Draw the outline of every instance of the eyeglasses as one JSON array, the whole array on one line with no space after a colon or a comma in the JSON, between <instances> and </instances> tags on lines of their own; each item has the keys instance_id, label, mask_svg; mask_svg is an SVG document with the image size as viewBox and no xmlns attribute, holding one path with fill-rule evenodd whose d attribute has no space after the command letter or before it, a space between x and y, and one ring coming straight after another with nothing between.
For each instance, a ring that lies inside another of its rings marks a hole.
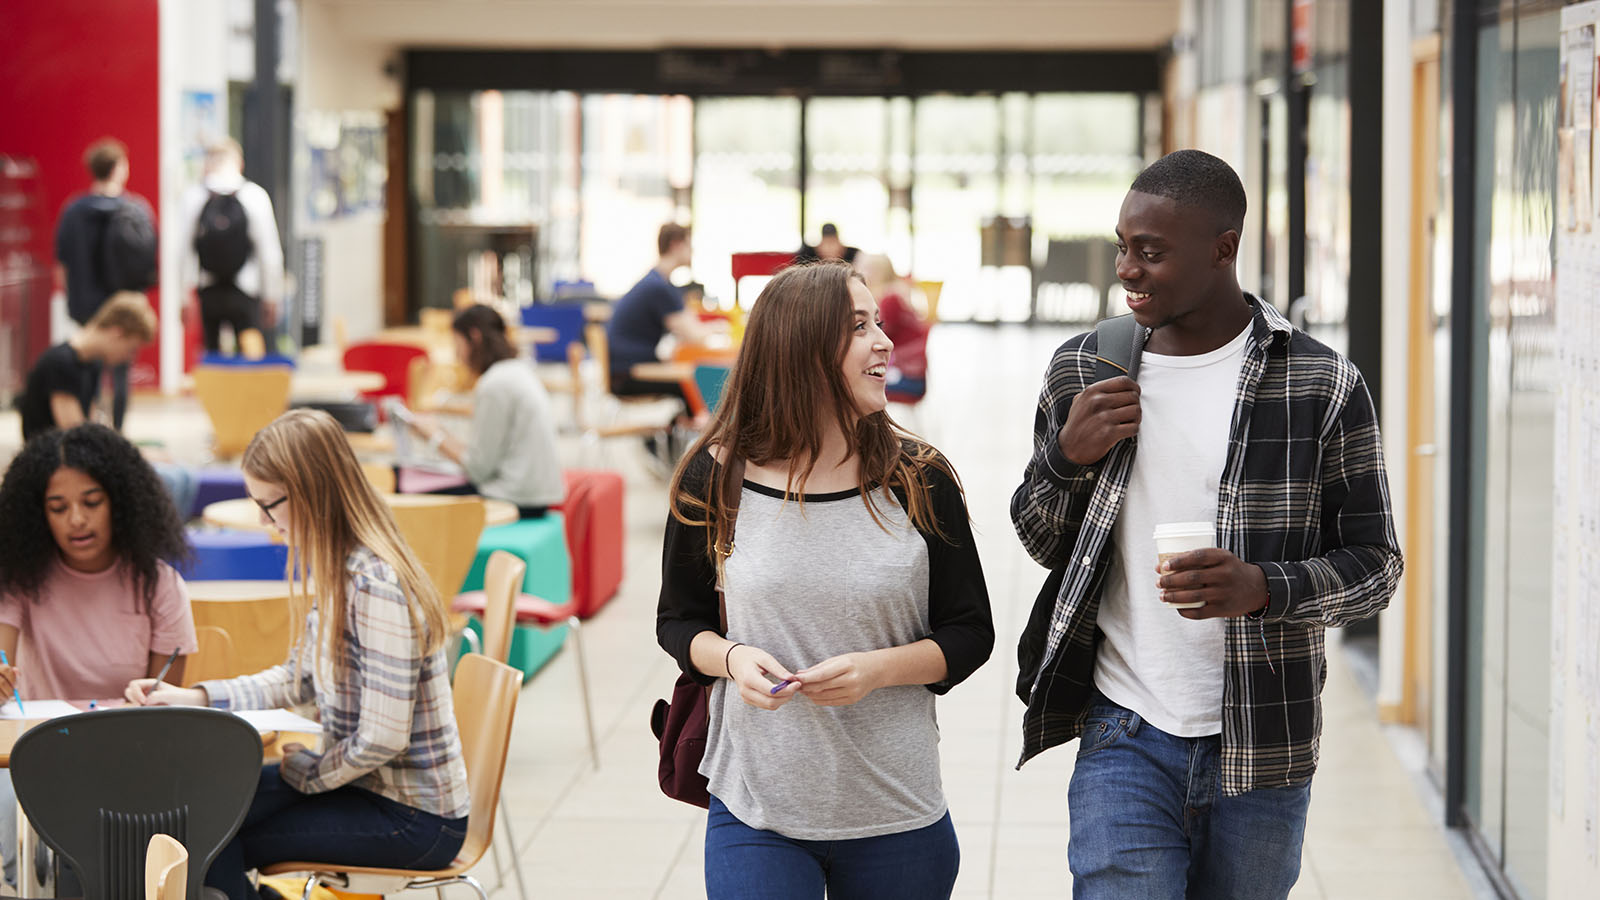
<instances>
[{"instance_id":1,"label":"eyeglasses","mask_svg":"<svg viewBox=\"0 0 1600 900\"><path fill-rule=\"evenodd\" d=\"M265 514L270 521L276 524L272 511L274 509L281 505L288 500L288 494L285 495L270 503L263 503L258 500L255 501L262 513Z\"/></svg>"}]
</instances>

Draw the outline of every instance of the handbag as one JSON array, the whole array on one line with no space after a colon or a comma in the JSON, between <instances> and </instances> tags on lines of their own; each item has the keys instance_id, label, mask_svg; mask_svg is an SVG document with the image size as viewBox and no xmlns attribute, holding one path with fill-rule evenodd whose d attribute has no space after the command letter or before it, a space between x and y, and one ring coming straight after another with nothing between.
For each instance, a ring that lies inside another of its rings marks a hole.
<instances>
[{"instance_id":1,"label":"handbag","mask_svg":"<svg viewBox=\"0 0 1600 900\"><path fill-rule=\"evenodd\" d=\"M698 771L707 745L710 687L701 685L685 673L677 677L670 700L657 700L651 711L651 728L659 743L658 783L665 796L703 808L709 808L708 779ZM745 462L737 460L732 464L735 489L728 513L737 516ZM726 600L720 582L717 586L720 625L723 635L727 630ZM732 532L730 528L729 542L731 554Z\"/></svg>"}]
</instances>

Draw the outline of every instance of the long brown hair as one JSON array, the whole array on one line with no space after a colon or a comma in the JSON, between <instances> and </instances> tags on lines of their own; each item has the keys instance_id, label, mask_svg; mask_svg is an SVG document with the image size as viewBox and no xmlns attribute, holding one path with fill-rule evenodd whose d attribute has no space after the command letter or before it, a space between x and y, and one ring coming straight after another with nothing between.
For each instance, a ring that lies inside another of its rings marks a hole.
<instances>
[{"instance_id":1,"label":"long brown hair","mask_svg":"<svg viewBox=\"0 0 1600 900\"><path fill-rule=\"evenodd\" d=\"M439 594L399 532L390 509L365 477L340 426L332 416L319 410L293 409L283 414L255 435L243 455L242 468L251 477L283 487L292 505L289 540L292 551L287 568L293 621L303 622L313 602L318 610L322 650L340 679L346 674L345 656L338 644L344 632L348 608L345 573L346 559L359 545L367 548L394 569L406 598L413 627L419 633L423 651L430 654L444 645L448 630L447 614ZM298 659L303 631L298 631L292 659Z\"/></svg>"},{"instance_id":2,"label":"long brown hair","mask_svg":"<svg viewBox=\"0 0 1600 900\"><path fill-rule=\"evenodd\" d=\"M849 281L862 279L846 262L828 261L790 267L777 274L759 295L749 317L738 359L729 374L714 418L680 463L669 488L672 515L687 525L708 527L708 554L720 574L722 561L731 550L731 502L743 486L733 482L733 468L714 462L704 499L683 488L685 470L700 451L714 445L731 458L759 465L788 460L791 470L785 496L803 504L804 487L822 452L826 423L830 418L850 442L852 454L859 459L858 492L876 522L885 527L871 496L876 487L900 488L906 496L906 512L915 527L948 540L932 510L924 468L935 466L959 484L953 470L930 444L900 427L883 410L860 416L842 370L855 317Z\"/></svg>"}]
</instances>

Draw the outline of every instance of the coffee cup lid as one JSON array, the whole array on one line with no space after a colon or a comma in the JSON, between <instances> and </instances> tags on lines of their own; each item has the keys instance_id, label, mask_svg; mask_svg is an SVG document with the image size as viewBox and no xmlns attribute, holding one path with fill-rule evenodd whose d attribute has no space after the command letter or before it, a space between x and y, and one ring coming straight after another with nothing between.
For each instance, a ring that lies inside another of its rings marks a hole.
<instances>
[{"instance_id":1,"label":"coffee cup lid","mask_svg":"<svg viewBox=\"0 0 1600 900\"><path fill-rule=\"evenodd\" d=\"M1165 538L1184 537L1200 535L1211 537L1214 533L1214 524L1210 522L1177 522L1158 524L1154 530L1154 539L1159 540Z\"/></svg>"}]
</instances>

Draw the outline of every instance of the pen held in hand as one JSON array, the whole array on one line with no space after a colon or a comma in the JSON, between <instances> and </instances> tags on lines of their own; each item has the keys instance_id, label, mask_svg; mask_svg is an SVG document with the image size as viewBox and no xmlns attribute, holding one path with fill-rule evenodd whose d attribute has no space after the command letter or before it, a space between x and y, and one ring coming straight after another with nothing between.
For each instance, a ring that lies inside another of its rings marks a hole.
<instances>
[{"instance_id":1,"label":"pen held in hand","mask_svg":"<svg viewBox=\"0 0 1600 900\"><path fill-rule=\"evenodd\" d=\"M14 684L12 685L13 695L17 705L18 713L25 715L25 711L23 706L23 702L20 696L20 689ZM0 650L0 664L10 667L10 663L4 650Z\"/></svg>"},{"instance_id":2,"label":"pen held in hand","mask_svg":"<svg viewBox=\"0 0 1600 900\"><path fill-rule=\"evenodd\" d=\"M791 678L789 679L784 679L772 687L769 692L769 695L774 695L795 681Z\"/></svg>"},{"instance_id":3,"label":"pen held in hand","mask_svg":"<svg viewBox=\"0 0 1600 900\"><path fill-rule=\"evenodd\" d=\"M179 655L181 649L175 649L155 677L155 681L150 690L153 691L157 689ZM146 693L147 698L149 692Z\"/></svg>"}]
</instances>

